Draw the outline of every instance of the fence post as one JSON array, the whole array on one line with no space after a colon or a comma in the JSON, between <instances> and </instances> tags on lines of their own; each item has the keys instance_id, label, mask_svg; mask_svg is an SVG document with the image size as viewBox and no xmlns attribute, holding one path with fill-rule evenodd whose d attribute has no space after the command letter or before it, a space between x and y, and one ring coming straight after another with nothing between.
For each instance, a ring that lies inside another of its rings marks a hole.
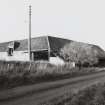
<instances>
[{"instance_id":1,"label":"fence post","mask_svg":"<svg viewBox=\"0 0 105 105\"><path fill-rule=\"evenodd\" d=\"M9 69L10 65L8 64L7 69L9 72Z\"/></svg>"},{"instance_id":2,"label":"fence post","mask_svg":"<svg viewBox=\"0 0 105 105\"><path fill-rule=\"evenodd\" d=\"M29 72L31 69L31 62L29 65Z\"/></svg>"}]
</instances>

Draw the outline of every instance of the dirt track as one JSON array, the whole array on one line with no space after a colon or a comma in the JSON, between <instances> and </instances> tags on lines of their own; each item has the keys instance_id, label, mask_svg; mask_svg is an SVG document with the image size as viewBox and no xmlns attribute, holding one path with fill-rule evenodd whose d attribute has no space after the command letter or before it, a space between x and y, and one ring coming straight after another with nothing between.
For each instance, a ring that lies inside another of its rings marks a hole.
<instances>
[{"instance_id":1,"label":"dirt track","mask_svg":"<svg viewBox=\"0 0 105 105\"><path fill-rule=\"evenodd\" d=\"M18 87L13 89L11 89L4 91L0 92L0 105L36 105L38 103L49 100L56 97L63 95L66 93L69 93L71 91L79 91L77 90L82 89L93 84L102 81L100 82L104 82L105 80L105 72L103 72L105 71L101 72L85 76L78 77L70 79L66 79L52 82L41 83L39 84L27 86Z\"/></svg>"}]
</instances>

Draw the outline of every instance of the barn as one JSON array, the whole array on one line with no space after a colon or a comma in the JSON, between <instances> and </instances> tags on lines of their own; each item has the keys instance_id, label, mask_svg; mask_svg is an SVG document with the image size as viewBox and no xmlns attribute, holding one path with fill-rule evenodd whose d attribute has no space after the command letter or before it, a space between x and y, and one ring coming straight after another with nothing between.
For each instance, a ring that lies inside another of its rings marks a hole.
<instances>
[{"instance_id":1,"label":"barn","mask_svg":"<svg viewBox=\"0 0 105 105\"><path fill-rule=\"evenodd\" d=\"M32 38L31 41L31 57L32 61L37 61L41 60L48 61L51 63L56 64L64 64L64 62L58 55L59 52L62 47L63 49L64 44L65 46L66 44L71 42L71 40L64 39L50 36L42 36L40 37ZM29 61L28 48L28 39L23 39L25 40L17 40L8 42L0 43L0 60L13 61Z\"/></svg>"},{"instance_id":2,"label":"barn","mask_svg":"<svg viewBox=\"0 0 105 105\"><path fill-rule=\"evenodd\" d=\"M74 45L72 50L78 47L79 46L80 46L84 49L86 49L86 52L90 54L91 56L91 50L90 50L85 46L90 46L89 49L91 46L92 50L93 51L94 51L96 56L98 57L101 63L105 65L105 54L104 50L99 47L100 46L89 44L78 42L71 40L61 38L50 36L41 36L39 37L31 38L31 59L33 61L46 61L52 64L59 65L64 65L65 63L65 62L59 54L62 48L63 48L67 45L69 44L69 47L71 47L71 45ZM23 39L25 40L18 40L12 41L1 43L0 44L0 60L11 61L28 61L30 60L29 58L28 43L28 39ZM75 66L75 61L73 61L69 63L71 63L71 64ZM79 55L78 49L77 52Z\"/></svg>"}]
</instances>

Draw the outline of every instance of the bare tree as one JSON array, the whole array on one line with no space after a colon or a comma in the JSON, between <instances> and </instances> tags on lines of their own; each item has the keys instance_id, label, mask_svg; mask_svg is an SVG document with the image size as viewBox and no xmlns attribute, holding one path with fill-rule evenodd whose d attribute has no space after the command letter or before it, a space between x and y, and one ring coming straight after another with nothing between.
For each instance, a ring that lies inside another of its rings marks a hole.
<instances>
[{"instance_id":1,"label":"bare tree","mask_svg":"<svg viewBox=\"0 0 105 105\"><path fill-rule=\"evenodd\" d=\"M73 61L77 63L78 64L82 65L86 63L89 63L87 64L92 65L98 62L97 55L96 51L92 49L92 45L87 44L79 42L71 42L71 43L64 46L61 50L60 54L65 61Z\"/></svg>"}]
</instances>

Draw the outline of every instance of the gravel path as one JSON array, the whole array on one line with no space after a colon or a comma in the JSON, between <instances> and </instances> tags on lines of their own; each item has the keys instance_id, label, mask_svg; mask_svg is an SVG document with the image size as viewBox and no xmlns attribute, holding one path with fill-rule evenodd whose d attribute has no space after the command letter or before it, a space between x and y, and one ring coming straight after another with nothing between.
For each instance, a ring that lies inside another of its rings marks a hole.
<instances>
[{"instance_id":1,"label":"gravel path","mask_svg":"<svg viewBox=\"0 0 105 105\"><path fill-rule=\"evenodd\" d=\"M99 82L105 82L105 71L101 72L93 74L83 76L74 78L66 79L50 82L42 83L33 85L17 87L12 89L10 89L3 91L0 92L0 105L36 105L41 102L47 101L56 97L58 97L65 94L66 93L68 93L72 91L77 91L91 85L96 83Z\"/></svg>"}]
</instances>

